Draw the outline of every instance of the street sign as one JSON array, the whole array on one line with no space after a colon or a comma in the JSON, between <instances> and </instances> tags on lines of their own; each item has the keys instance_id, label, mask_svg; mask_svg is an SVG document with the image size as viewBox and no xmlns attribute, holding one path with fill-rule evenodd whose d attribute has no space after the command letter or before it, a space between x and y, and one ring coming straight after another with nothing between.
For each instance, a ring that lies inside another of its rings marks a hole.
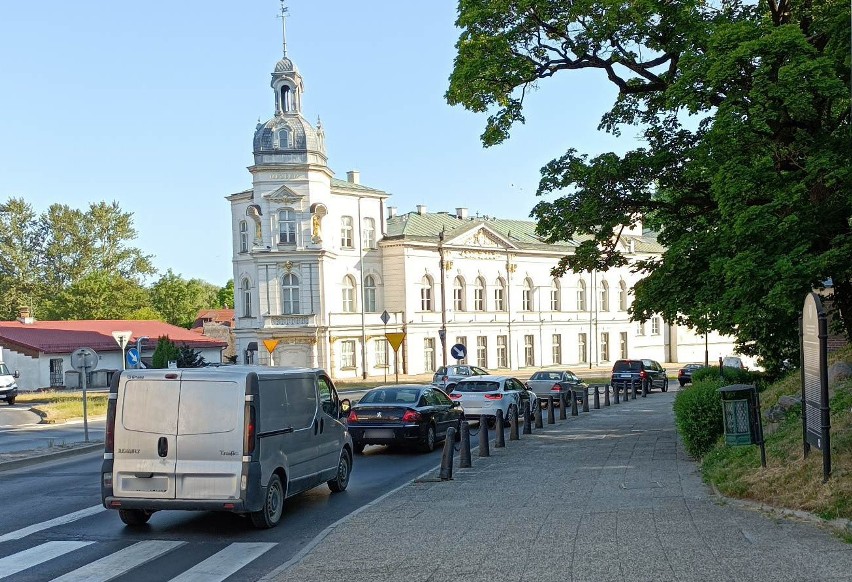
<instances>
[{"instance_id":1,"label":"street sign","mask_svg":"<svg viewBox=\"0 0 852 582\"><path fill-rule=\"evenodd\" d=\"M386 333L385 335L389 343L395 352L397 352L403 341L406 335L404 332L393 332L391 333Z\"/></svg>"},{"instance_id":2,"label":"street sign","mask_svg":"<svg viewBox=\"0 0 852 582\"><path fill-rule=\"evenodd\" d=\"M71 353L71 365L77 372L85 373L95 368L99 361L99 355L92 348L80 348Z\"/></svg>"},{"instance_id":3,"label":"street sign","mask_svg":"<svg viewBox=\"0 0 852 582\"><path fill-rule=\"evenodd\" d=\"M446 336L446 329L442 328L440 328L438 332L439 334L439 338L442 344L442 346L445 342Z\"/></svg>"},{"instance_id":4,"label":"street sign","mask_svg":"<svg viewBox=\"0 0 852 582\"><path fill-rule=\"evenodd\" d=\"M122 350L124 350L132 335L132 331L113 331L112 335Z\"/></svg>"},{"instance_id":5,"label":"street sign","mask_svg":"<svg viewBox=\"0 0 852 582\"><path fill-rule=\"evenodd\" d=\"M465 358L467 353L466 348L463 344L454 344L451 349L451 354L454 359L460 360Z\"/></svg>"},{"instance_id":6,"label":"street sign","mask_svg":"<svg viewBox=\"0 0 852 582\"><path fill-rule=\"evenodd\" d=\"M137 368L139 363L139 351L135 348L130 348L126 353L126 362L128 367L133 368Z\"/></svg>"},{"instance_id":7,"label":"street sign","mask_svg":"<svg viewBox=\"0 0 852 582\"><path fill-rule=\"evenodd\" d=\"M270 355L275 349L280 341L279 339L268 339L262 341Z\"/></svg>"},{"instance_id":8,"label":"street sign","mask_svg":"<svg viewBox=\"0 0 852 582\"><path fill-rule=\"evenodd\" d=\"M386 326L390 319L390 316L387 310L384 310L382 314L381 315L381 319L384 324L385 324Z\"/></svg>"}]
</instances>

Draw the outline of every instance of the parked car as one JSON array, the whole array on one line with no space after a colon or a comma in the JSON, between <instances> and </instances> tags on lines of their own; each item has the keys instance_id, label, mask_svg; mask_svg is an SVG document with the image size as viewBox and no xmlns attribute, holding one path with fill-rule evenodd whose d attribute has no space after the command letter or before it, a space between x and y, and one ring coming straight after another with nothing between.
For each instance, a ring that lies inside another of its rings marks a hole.
<instances>
[{"instance_id":1,"label":"parked car","mask_svg":"<svg viewBox=\"0 0 852 582\"><path fill-rule=\"evenodd\" d=\"M448 366L440 366L433 376L432 385L437 386L448 393L451 392L456 383L460 380L468 377L489 374L486 370L475 366L465 365L452 365Z\"/></svg>"},{"instance_id":2,"label":"parked car","mask_svg":"<svg viewBox=\"0 0 852 582\"><path fill-rule=\"evenodd\" d=\"M534 373L526 383L526 386L534 392L541 403L542 408L547 407L548 396L553 395L557 405L562 402L562 398L569 397L572 390L582 390L588 388L574 373L569 370L542 370Z\"/></svg>"},{"instance_id":3,"label":"parked car","mask_svg":"<svg viewBox=\"0 0 852 582\"><path fill-rule=\"evenodd\" d=\"M679 369L678 376L678 381L681 387L685 386L688 383L692 383L692 373L697 370L704 367L704 365L700 363L689 363Z\"/></svg>"},{"instance_id":4,"label":"parked car","mask_svg":"<svg viewBox=\"0 0 852 582\"><path fill-rule=\"evenodd\" d=\"M748 369L744 364L740 357L733 356L729 356L722 359L722 366L725 367L737 368L742 370L746 370Z\"/></svg>"},{"instance_id":5,"label":"parked car","mask_svg":"<svg viewBox=\"0 0 852 582\"><path fill-rule=\"evenodd\" d=\"M657 385L664 393L668 388L668 380L666 370L656 361L649 359L625 359L616 361L613 366L610 383L614 387L630 387L632 383L636 383L639 389L646 385L649 392Z\"/></svg>"},{"instance_id":6,"label":"parked car","mask_svg":"<svg viewBox=\"0 0 852 582\"><path fill-rule=\"evenodd\" d=\"M0 399L5 399L10 406L13 405L18 394L18 388L16 380L21 376L17 370L12 374L5 363L0 362Z\"/></svg>"},{"instance_id":7,"label":"parked car","mask_svg":"<svg viewBox=\"0 0 852 582\"><path fill-rule=\"evenodd\" d=\"M474 420L478 420L482 414L490 418L496 418L497 410L502 410L504 419L508 419L515 410L521 415L523 408L523 402L528 402L531 410L538 406L538 400L535 393L516 378L507 376L485 375L466 378L458 381L449 396L453 401L462 403L465 417Z\"/></svg>"},{"instance_id":8,"label":"parked car","mask_svg":"<svg viewBox=\"0 0 852 582\"><path fill-rule=\"evenodd\" d=\"M415 445L425 452L433 451L437 442L446 438L448 428L454 427L459 435L464 412L460 404L452 401L445 393L436 387L424 385L395 385L377 387L365 393L358 403L353 405L348 416L348 431L352 435L354 451L361 455L366 444L393 445Z\"/></svg>"}]
</instances>

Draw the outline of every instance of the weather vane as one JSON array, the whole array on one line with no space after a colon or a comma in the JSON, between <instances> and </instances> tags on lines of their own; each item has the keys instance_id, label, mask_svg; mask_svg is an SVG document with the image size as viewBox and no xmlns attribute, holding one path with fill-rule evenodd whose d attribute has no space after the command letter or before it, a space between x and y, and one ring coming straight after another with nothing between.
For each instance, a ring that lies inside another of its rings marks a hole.
<instances>
[{"instance_id":1,"label":"weather vane","mask_svg":"<svg viewBox=\"0 0 852 582\"><path fill-rule=\"evenodd\" d=\"M286 18L289 13L289 9L285 6L285 0L281 0L280 14L276 17L281 18L282 22L282 40L283 56L287 57L286 56Z\"/></svg>"}]
</instances>

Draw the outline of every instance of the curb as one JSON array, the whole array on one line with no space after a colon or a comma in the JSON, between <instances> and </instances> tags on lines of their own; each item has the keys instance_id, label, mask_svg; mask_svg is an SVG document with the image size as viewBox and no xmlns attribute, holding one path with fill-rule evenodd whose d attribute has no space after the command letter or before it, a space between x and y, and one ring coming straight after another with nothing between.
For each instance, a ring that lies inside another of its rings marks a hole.
<instances>
[{"instance_id":1,"label":"curb","mask_svg":"<svg viewBox=\"0 0 852 582\"><path fill-rule=\"evenodd\" d=\"M98 441L87 445L44 454L35 454L32 456L9 461L0 462L0 472L30 466L55 460L84 454L103 449L104 445L103 441Z\"/></svg>"}]
</instances>

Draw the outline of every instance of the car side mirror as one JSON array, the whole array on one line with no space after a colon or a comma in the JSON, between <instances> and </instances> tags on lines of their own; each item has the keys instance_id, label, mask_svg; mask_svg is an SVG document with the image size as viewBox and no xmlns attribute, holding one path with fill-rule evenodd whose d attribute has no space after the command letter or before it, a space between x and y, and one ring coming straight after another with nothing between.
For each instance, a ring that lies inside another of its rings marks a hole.
<instances>
[{"instance_id":1,"label":"car side mirror","mask_svg":"<svg viewBox=\"0 0 852 582\"><path fill-rule=\"evenodd\" d=\"M20 372L17 370L14 371L13 377L16 379L20 377Z\"/></svg>"},{"instance_id":2,"label":"car side mirror","mask_svg":"<svg viewBox=\"0 0 852 582\"><path fill-rule=\"evenodd\" d=\"M339 407L341 416L348 416L351 409L351 401L348 399L344 399L340 401Z\"/></svg>"}]
</instances>

